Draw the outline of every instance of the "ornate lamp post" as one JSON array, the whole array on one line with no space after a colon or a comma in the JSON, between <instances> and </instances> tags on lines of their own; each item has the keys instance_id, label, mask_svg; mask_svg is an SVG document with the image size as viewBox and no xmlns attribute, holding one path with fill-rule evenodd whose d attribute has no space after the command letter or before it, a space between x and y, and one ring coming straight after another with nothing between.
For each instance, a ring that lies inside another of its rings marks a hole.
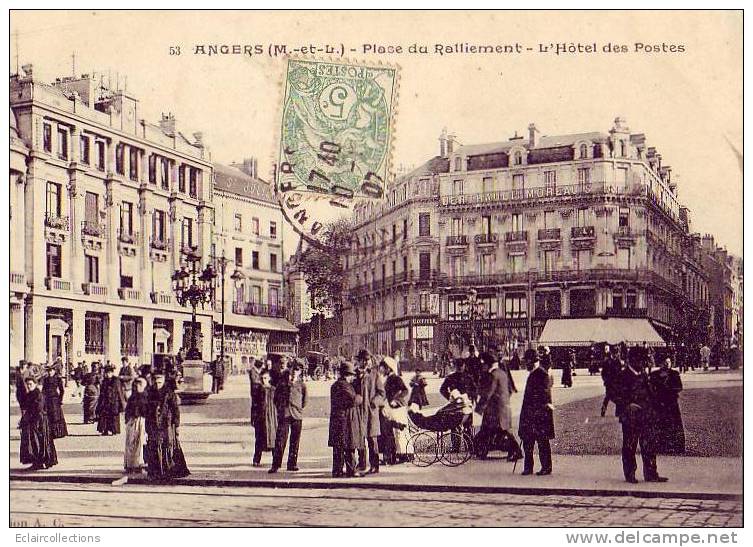
<instances>
[{"instance_id":1,"label":"ornate lamp post","mask_svg":"<svg viewBox=\"0 0 753 547\"><path fill-rule=\"evenodd\" d=\"M468 298L465 302L465 306L469 315L471 335L470 338L470 344L476 347L477 322L480 318L482 320L486 318L486 314L483 302L477 301L478 294L475 289L470 289L468 292ZM483 334L480 338L483 338Z\"/></svg>"},{"instance_id":2,"label":"ornate lamp post","mask_svg":"<svg viewBox=\"0 0 753 547\"><path fill-rule=\"evenodd\" d=\"M215 293L214 282L216 274L210 263L200 272L201 257L196 251L196 247L192 247L190 252L185 256L188 267L184 266L174 272L172 278L173 288L178 302L181 306L190 305L192 310L192 316L189 348L187 354L187 360L202 360L202 354L200 349L196 347L196 309L200 304L204 309L204 305L213 301Z\"/></svg>"},{"instance_id":3,"label":"ornate lamp post","mask_svg":"<svg viewBox=\"0 0 753 547\"><path fill-rule=\"evenodd\" d=\"M221 324L221 338L220 361L224 363L225 355L225 281L228 262L229 263L234 261L226 258L224 250L221 257L212 257L220 272ZM236 267L235 271L231 274L231 278L234 282L236 288L240 279L241 280L245 277L240 270Z\"/></svg>"}]
</instances>

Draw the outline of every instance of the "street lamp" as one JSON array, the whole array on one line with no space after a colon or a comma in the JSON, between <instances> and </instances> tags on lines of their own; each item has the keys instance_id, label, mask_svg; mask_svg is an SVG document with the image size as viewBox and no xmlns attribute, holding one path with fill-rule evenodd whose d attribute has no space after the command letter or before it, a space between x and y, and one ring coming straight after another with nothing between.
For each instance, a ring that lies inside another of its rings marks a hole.
<instances>
[{"instance_id":1,"label":"street lamp","mask_svg":"<svg viewBox=\"0 0 753 547\"><path fill-rule=\"evenodd\" d=\"M226 258L224 249L222 255L223 256L219 257L212 256L212 260L219 269L220 273L221 321L221 338L220 361L224 364L225 356L225 277L228 263L233 262L232 260ZM237 267L231 276L237 288L238 280L244 277L241 271Z\"/></svg>"},{"instance_id":2,"label":"street lamp","mask_svg":"<svg viewBox=\"0 0 753 547\"><path fill-rule=\"evenodd\" d=\"M476 346L477 319L485 319L486 313L484 303L477 300L478 294L475 289L470 289L468 292L468 297L465 304L469 317L471 328L470 345ZM481 337L483 339L483 332Z\"/></svg>"},{"instance_id":3,"label":"street lamp","mask_svg":"<svg viewBox=\"0 0 753 547\"><path fill-rule=\"evenodd\" d=\"M203 310L205 303L211 303L215 295L214 282L216 275L210 263L202 270L200 270L201 256L196 252L196 247L192 247L190 252L185 257L188 269L185 265L175 271L172 277L173 288L177 301L181 306L190 305L192 310L191 332L187 360L202 360L202 354L200 349L196 347L196 309L200 304Z\"/></svg>"}]
</instances>

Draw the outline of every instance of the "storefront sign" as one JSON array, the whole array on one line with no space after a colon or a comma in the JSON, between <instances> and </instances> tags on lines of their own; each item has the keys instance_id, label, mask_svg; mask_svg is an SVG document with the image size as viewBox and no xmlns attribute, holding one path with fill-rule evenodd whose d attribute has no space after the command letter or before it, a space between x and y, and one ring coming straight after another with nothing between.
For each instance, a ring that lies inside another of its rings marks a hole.
<instances>
[{"instance_id":1,"label":"storefront sign","mask_svg":"<svg viewBox=\"0 0 753 547\"><path fill-rule=\"evenodd\" d=\"M569 185L549 187L536 187L516 190L488 192L481 194L463 194L457 195L441 196L440 201L440 206L450 206L517 201L532 199L573 196L592 193L593 188L591 184L584 184L582 185Z\"/></svg>"}]
</instances>

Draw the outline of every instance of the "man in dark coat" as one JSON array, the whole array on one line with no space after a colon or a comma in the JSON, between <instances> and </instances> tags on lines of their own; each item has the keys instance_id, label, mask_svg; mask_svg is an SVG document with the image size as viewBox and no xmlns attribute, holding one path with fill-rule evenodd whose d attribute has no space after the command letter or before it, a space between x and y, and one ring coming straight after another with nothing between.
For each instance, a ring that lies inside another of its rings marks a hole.
<instances>
[{"instance_id":1,"label":"man in dark coat","mask_svg":"<svg viewBox=\"0 0 753 547\"><path fill-rule=\"evenodd\" d=\"M514 437L510 432L512 428L512 414L510 406L510 397L512 390L507 373L500 369L497 358L491 353L484 352L481 357L482 362L488 371L483 378L479 393L479 399L475 410L483 416L480 430L474 441L474 445L477 456L483 459L491 448L495 446L506 447L508 452L507 461L514 461L522 457L520 447Z\"/></svg>"},{"instance_id":2,"label":"man in dark coat","mask_svg":"<svg viewBox=\"0 0 753 547\"><path fill-rule=\"evenodd\" d=\"M366 449L362 449L358 449L358 469L366 471L366 450L368 448L368 457L369 467L367 473L372 474L379 473L379 452L378 437L381 431L380 414L385 402L385 393L384 382L377 369L371 356L359 354L360 371L356 378L354 385L357 393L361 396L362 400L359 410L361 421L361 427L366 440Z\"/></svg>"},{"instance_id":3,"label":"man in dark coat","mask_svg":"<svg viewBox=\"0 0 753 547\"><path fill-rule=\"evenodd\" d=\"M465 369L467 373L471 375L476 385L479 386L486 373L485 368L475 347L472 344L469 348L469 356L465 359L466 364Z\"/></svg>"},{"instance_id":4,"label":"man in dark coat","mask_svg":"<svg viewBox=\"0 0 753 547\"><path fill-rule=\"evenodd\" d=\"M524 461L523 475L531 475L533 471L533 457L534 445L538 444L539 457L541 468L536 475L548 475L552 473L552 463L550 439L554 438L554 425L550 378L548 372L541 366L537 358L533 363L526 384L519 422L519 435L523 443Z\"/></svg>"},{"instance_id":5,"label":"man in dark coat","mask_svg":"<svg viewBox=\"0 0 753 547\"><path fill-rule=\"evenodd\" d=\"M648 482L666 482L667 478L658 476L656 464L656 424L655 401L648 376L638 361L632 361L623 369L618 374L615 385L615 400L617 408L617 414L622 425L623 434L622 457L624 477L628 483L638 483L635 475L637 467L635 452L640 442L644 479Z\"/></svg>"},{"instance_id":6,"label":"man in dark coat","mask_svg":"<svg viewBox=\"0 0 753 547\"><path fill-rule=\"evenodd\" d=\"M120 434L120 415L125 408L126 402L123 390L119 378L114 375L114 367L110 365L105 368L105 376L101 383L96 412L98 417L98 425L97 430L103 435L116 434Z\"/></svg>"},{"instance_id":7,"label":"man in dark coat","mask_svg":"<svg viewBox=\"0 0 753 547\"><path fill-rule=\"evenodd\" d=\"M340 368L338 380L334 382L331 388L331 404L328 445L333 448L333 463L332 474L333 478L361 476L356 472L355 463L355 451L363 442L358 437L361 428L356 408L362 403L362 398L355 390L352 384L355 377L355 369L352 363L343 363Z\"/></svg>"},{"instance_id":8,"label":"man in dark coat","mask_svg":"<svg viewBox=\"0 0 753 547\"><path fill-rule=\"evenodd\" d=\"M615 389L616 381L621 369L621 363L617 354L618 350L615 346L609 352L609 347L605 344L605 357L602 363L601 373L604 387L605 387L605 394L602 405L601 412L601 417L605 416L608 405L610 401L616 401L615 396Z\"/></svg>"},{"instance_id":9,"label":"man in dark coat","mask_svg":"<svg viewBox=\"0 0 753 547\"><path fill-rule=\"evenodd\" d=\"M678 399L683 387L680 374L672 368L671 359L666 358L661 368L655 370L648 375L655 402L657 441L656 450L657 454L668 454L672 455L683 454L685 450L685 437L681 412Z\"/></svg>"},{"instance_id":10,"label":"man in dark coat","mask_svg":"<svg viewBox=\"0 0 753 547\"><path fill-rule=\"evenodd\" d=\"M62 438L68 435L67 426L63 412L62 404L65 391L63 380L58 373L55 367L49 366L47 369L47 376L43 379L42 390L45 399L46 409L49 425L50 433L54 439Z\"/></svg>"},{"instance_id":11,"label":"man in dark coat","mask_svg":"<svg viewBox=\"0 0 753 547\"><path fill-rule=\"evenodd\" d=\"M277 424L275 446L273 453L273 461L269 473L276 473L281 466L286 445L288 441L288 432L290 435L290 441L287 467L287 471L298 471L297 462L299 445L301 436L303 412L307 402L307 392L306 385L302 378L302 366L295 365L290 368L290 374L275 389L274 401L277 412Z\"/></svg>"}]
</instances>

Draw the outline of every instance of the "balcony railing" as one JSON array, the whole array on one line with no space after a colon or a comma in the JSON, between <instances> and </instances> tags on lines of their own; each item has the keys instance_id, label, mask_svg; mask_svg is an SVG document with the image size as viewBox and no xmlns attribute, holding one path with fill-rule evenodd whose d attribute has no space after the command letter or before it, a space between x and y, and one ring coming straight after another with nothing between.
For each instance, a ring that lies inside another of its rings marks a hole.
<instances>
[{"instance_id":1,"label":"balcony railing","mask_svg":"<svg viewBox=\"0 0 753 547\"><path fill-rule=\"evenodd\" d=\"M25 285L26 283L25 278L25 274L20 272L10 272L10 285Z\"/></svg>"},{"instance_id":2,"label":"balcony railing","mask_svg":"<svg viewBox=\"0 0 753 547\"><path fill-rule=\"evenodd\" d=\"M547 229L538 229L538 241L552 241L561 239L561 233L559 228L551 228Z\"/></svg>"},{"instance_id":3,"label":"balcony railing","mask_svg":"<svg viewBox=\"0 0 753 547\"><path fill-rule=\"evenodd\" d=\"M169 239L152 236L150 239L150 247L156 250L167 251L169 248Z\"/></svg>"},{"instance_id":4,"label":"balcony railing","mask_svg":"<svg viewBox=\"0 0 753 547\"><path fill-rule=\"evenodd\" d=\"M133 245L137 243L138 237L138 232L133 231L129 231L119 230L118 233L118 240L123 243Z\"/></svg>"},{"instance_id":5,"label":"balcony railing","mask_svg":"<svg viewBox=\"0 0 753 547\"><path fill-rule=\"evenodd\" d=\"M82 289L85 294L95 296L106 296L107 292L107 286L96 283L87 282L82 284Z\"/></svg>"},{"instance_id":6,"label":"balcony railing","mask_svg":"<svg viewBox=\"0 0 753 547\"><path fill-rule=\"evenodd\" d=\"M285 308L281 306L255 303L251 302L233 302L232 307L233 314L240 315L281 318L285 318Z\"/></svg>"},{"instance_id":7,"label":"balcony railing","mask_svg":"<svg viewBox=\"0 0 753 547\"><path fill-rule=\"evenodd\" d=\"M635 235L632 230L630 226L620 226L618 227L617 236L620 237L627 238L632 237Z\"/></svg>"},{"instance_id":8,"label":"balcony railing","mask_svg":"<svg viewBox=\"0 0 753 547\"><path fill-rule=\"evenodd\" d=\"M152 303L160 305L172 305L172 295L162 292L150 292L150 298Z\"/></svg>"},{"instance_id":9,"label":"balcony railing","mask_svg":"<svg viewBox=\"0 0 753 547\"><path fill-rule=\"evenodd\" d=\"M444 286L482 286L508 284L514 284L527 283L529 278L529 272L523 272L513 273L509 272L507 273L481 274L477 274L458 276L452 276L444 274L439 277L439 285Z\"/></svg>"},{"instance_id":10,"label":"balcony railing","mask_svg":"<svg viewBox=\"0 0 753 547\"><path fill-rule=\"evenodd\" d=\"M497 234L491 233L484 234L478 234L474 236L474 241L477 245L492 244L496 244L498 240Z\"/></svg>"},{"instance_id":11,"label":"balcony railing","mask_svg":"<svg viewBox=\"0 0 753 547\"><path fill-rule=\"evenodd\" d=\"M90 354L104 354L104 345L102 341L86 341L84 347L85 353Z\"/></svg>"},{"instance_id":12,"label":"balcony railing","mask_svg":"<svg viewBox=\"0 0 753 547\"><path fill-rule=\"evenodd\" d=\"M132 288L126 288L122 287L118 289L119 297L124 300L140 300L140 291Z\"/></svg>"},{"instance_id":13,"label":"balcony railing","mask_svg":"<svg viewBox=\"0 0 753 547\"><path fill-rule=\"evenodd\" d=\"M446 237L446 246L468 246L468 237L465 235L451 235Z\"/></svg>"},{"instance_id":14,"label":"balcony railing","mask_svg":"<svg viewBox=\"0 0 753 547\"><path fill-rule=\"evenodd\" d=\"M57 278L48 277L44 279L47 289L52 290L57 290L70 291L70 282Z\"/></svg>"},{"instance_id":15,"label":"balcony railing","mask_svg":"<svg viewBox=\"0 0 753 547\"><path fill-rule=\"evenodd\" d=\"M635 318L643 318L648 316L646 308L617 307L607 307L605 311L605 315L612 317Z\"/></svg>"},{"instance_id":16,"label":"balcony railing","mask_svg":"<svg viewBox=\"0 0 753 547\"><path fill-rule=\"evenodd\" d=\"M571 238L578 239L595 238L595 226L576 226L571 228Z\"/></svg>"},{"instance_id":17,"label":"balcony railing","mask_svg":"<svg viewBox=\"0 0 753 547\"><path fill-rule=\"evenodd\" d=\"M106 231L106 225L95 221L88 221L84 220L81 225L82 234L88 236L100 238L104 238Z\"/></svg>"},{"instance_id":18,"label":"balcony railing","mask_svg":"<svg viewBox=\"0 0 753 547\"><path fill-rule=\"evenodd\" d=\"M69 216L62 216L47 212L45 215L45 225L49 228L66 231L69 230Z\"/></svg>"},{"instance_id":19,"label":"balcony railing","mask_svg":"<svg viewBox=\"0 0 753 547\"><path fill-rule=\"evenodd\" d=\"M522 242L528 242L528 231L510 231L505 233L505 243Z\"/></svg>"}]
</instances>

